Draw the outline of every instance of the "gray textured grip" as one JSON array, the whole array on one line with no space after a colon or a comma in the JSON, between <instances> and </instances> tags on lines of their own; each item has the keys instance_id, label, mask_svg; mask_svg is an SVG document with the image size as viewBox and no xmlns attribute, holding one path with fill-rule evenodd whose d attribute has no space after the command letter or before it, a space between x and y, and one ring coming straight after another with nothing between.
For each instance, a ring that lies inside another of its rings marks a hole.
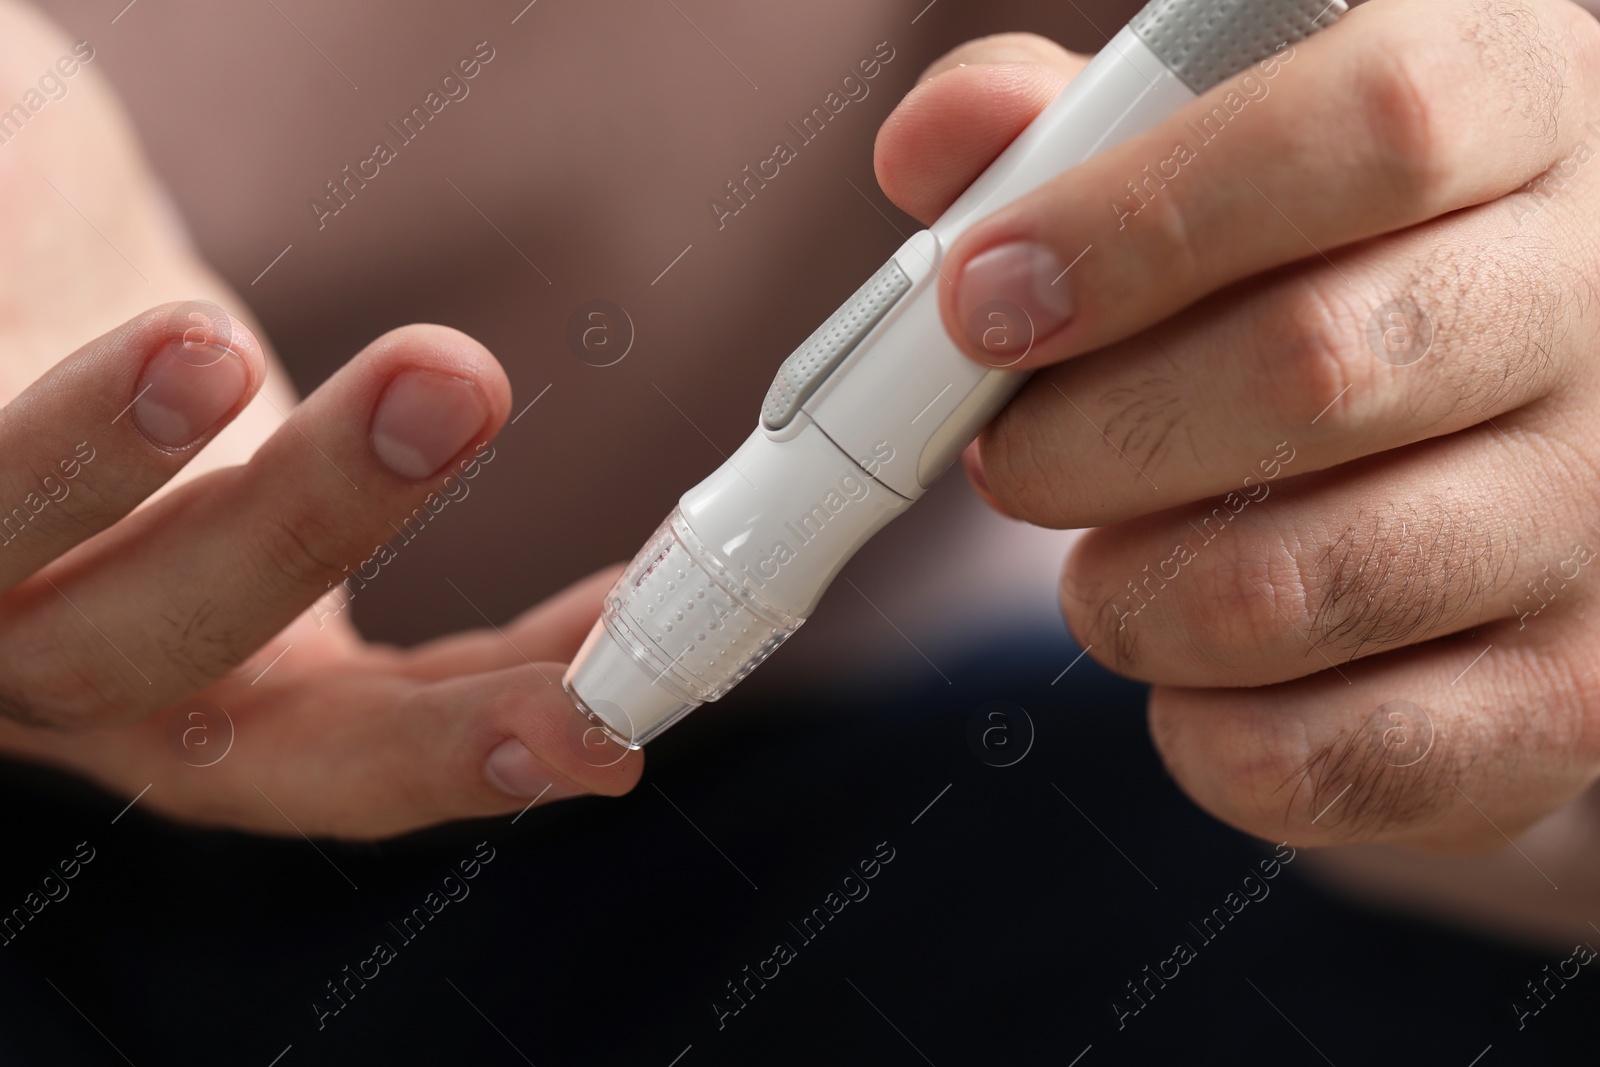
<instances>
[{"instance_id":1,"label":"gray textured grip","mask_svg":"<svg viewBox=\"0 0 1600 1067\"><path fill-rule=\"evenodd\" d=\"M885 315L895 302L911 288L911 280L891 259L865 283L784 361L769 389L762 407L762 422L769 429L777 430L786 425L827 376Z\"/></svg>"},{"instance_id":2,"label":"gray textured grip","mask_svg":"<svg viewBox=\"0 0 1600 1067\"><path fill-rule=\"evenodd\" d=\"M1342 0L1152 0L1128 23L1132 31L1197 95L1264 59L1285 44L1296 42L1335 22L1348 8Z\"/></svg>"}]
</instances>

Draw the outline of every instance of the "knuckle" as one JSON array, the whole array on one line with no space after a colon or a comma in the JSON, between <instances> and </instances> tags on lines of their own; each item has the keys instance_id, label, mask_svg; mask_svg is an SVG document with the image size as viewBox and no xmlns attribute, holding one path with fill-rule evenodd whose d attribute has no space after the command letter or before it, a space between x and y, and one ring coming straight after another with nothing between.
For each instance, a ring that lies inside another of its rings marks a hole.
<instances>
[{"instance_id":1,"label":"knuckle","mask_svg":"<svg viewBox=\"0 0 1600 1067\"><path fill-rule=\"evenodd\" d=\"M991 491L1010 515L1033 524L1050 527L1065 525L1069 512L1070 491L1063 483L1058 461L1060 447L1055 438L1054 422L1047 417L1039 401L1025 393L1009 406L984 431L980 446L985 476Z\"/></svg>"},{"instance_id":2,"label":"knuckle","mask_svg":"<svg viewBox=\"0 0 1600 1067\"><path fill-rule=\"evenodd\" d=\"M1142 216L1150 211L1149 227L1140 231L1149 235L1150 246L1143 254L1142 263L1162 263L1162 271L1180 291L1201 292L1211 287L1220 272L1209 267L1204 248L1223 249L1232 243L1211 241L1202 246L1206 227L1191 225L1191 214L1198 218L1200 213L1188 205L1191 188L1171 182L1159 194L1139 206L1137 213Z\"/></svg>"},{"instance_id":3,"label":"knuckle","mask_svg":"<svg viewBox=\"0 0 1600 1067\"><path fill-rule=\"evenodd\" d=\"M1280 297L1281 312L1260 317L1259 351L1278 353L1279 373L1259 377L1256 387L1263 394L1254 410L1279 411L1308 435L1325 440L1342 439L1362 424L1368 414L1365 406L1375 391L1364 387L1372 378L1377 360L1366 347L1364 333L1353 312L1329 288L1306 279Z\"/></svg>"},{"instance_id":4,"label":"knuckle","mask_svg":"<svg viewBox=\"0 0 1600 1067\"><path fill-rule=\"evenodd\" d=\"M1261 675L1264 649L1288 648L1286 634L1303 612L1303 595L1292 563L1278 560L1260 529L1233 529L1249 521L1238 516L1250 502L1243 495L1230 493L1173 531L1167 548L1151 552L1142 566L1128 560L1126 533L1112 527L1089 532L1079 541L1063 573L1060 600L1077 637L1109 668L1147 681L1188 686L1236 685Z\"/></svg>"},{"instance_id":5,"label":"knuckle","mask_svg":"<svg viewBox=\"0 0 1600 1067\"><path fill-rule=\"evenodd\" d=\"M1305 593L1288 553L1275 550L1270 531L1240 513L1249 502L1242 494L1230 493L1213 503L1210 510L1194 517L1189 535L1182 542L1193 557L1175 581L1171 627L1181 637L1188 660L1195 664L1193 684L1228 685L1259 677L1267 654L1290 648L1290 632L1304 615ZM1303 674L1325 667L1315 655Z\"/></svg>"},{"instance_id":6,"label":"knuckle","mask_svg":"<svg viewBox=\"0 0 1600 1067\"><path fill-rule=\"evenodd\" d=\"M285 588L292 592L299 592L309 587L320 589L343 565L338 561L343 555L344 540L319 510L303 507L280 513L267 512L259 517L256 537L261 573L269 588Z\"/></svg>"},{"instance_id":7,"label":"knuckle","mask_svg":"<svg viewBox=\"0 0 1600 1067\"><path fill-rule=\"evenodd\" d=\"M1443 98L1444 81L1437 50L1406 41L1378 41L1367 55L1368 69L1358 81L1358 101L1379 177L1400 201L1416 210L1425 210L1445 202L1455 172L1449 118Z\"/></svg>"}]
</instances>

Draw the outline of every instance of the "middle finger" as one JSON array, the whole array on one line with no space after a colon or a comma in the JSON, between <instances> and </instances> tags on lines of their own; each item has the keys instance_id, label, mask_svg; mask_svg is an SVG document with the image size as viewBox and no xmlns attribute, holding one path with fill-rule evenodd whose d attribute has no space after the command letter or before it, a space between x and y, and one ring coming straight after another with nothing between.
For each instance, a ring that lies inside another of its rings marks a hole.
<instances>
[{"instance_id":1,"label":"middle finger","mask_svg":"<svg viewBox=\"0 0 1600 1067\"><path fill-rule=\"evenodd\" d=\"M1589 283L1546 255L1548 231L1564 222L1553 208L1521 227L1506 203L1487 205L1238 287L1138 336L1038 374L983 434L980 447L984 482L1007 514L1041 525L1060 527L1103 525L1229 492L1255 495L1272 477L1303 474L1467 428L1536 400L1590 372L1582 354L1597 331L1569 293Z\"/></svg>"}]
</instances>

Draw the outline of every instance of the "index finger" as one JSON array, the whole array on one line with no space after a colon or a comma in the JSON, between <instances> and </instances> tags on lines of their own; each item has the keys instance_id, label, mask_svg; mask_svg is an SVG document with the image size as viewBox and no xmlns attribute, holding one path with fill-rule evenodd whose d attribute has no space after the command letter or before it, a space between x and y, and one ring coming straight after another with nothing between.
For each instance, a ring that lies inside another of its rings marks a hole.
<instances>
[{"instance_id":1,"label":"index finger","mask_svg":"<svg viewBox=\"0 0 1600 1067\"><path fill-rule=\"evenodd\" d=\"M1504 195L1543 173L1579 139L1600 67L1600 23L1567 0L1543 0L1513 9L1474 0L1373 0L1326 31L1276 54L1203 95L1158 127L1109 149L975 225L952 246L941 273L956 280L941 293L942 315L951 338L968 350L966 323L983 304L1002 299L1026 311L1034 326L1033 347L1019 369L1050 364L1127 337L1233 281Z\"/></svg>"}]
</instances>

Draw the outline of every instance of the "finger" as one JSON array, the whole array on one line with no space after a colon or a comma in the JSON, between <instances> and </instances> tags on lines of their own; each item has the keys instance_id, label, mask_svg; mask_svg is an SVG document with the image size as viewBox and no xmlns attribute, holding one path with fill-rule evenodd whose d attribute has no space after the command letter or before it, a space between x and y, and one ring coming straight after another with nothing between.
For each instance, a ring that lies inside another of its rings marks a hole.
<instances>
[{"instance_id":1,"label":"finger","mask_svg":"<svg viewBox=\"0 0 1600 1067\"><path fill-rule=\"evenodd\" d=\"M425 643L410 651L396 667L410 677L426 680L438 680L459 675L500 670L528 662L572 660L600 612L604 597L624 568L620 564L601 569L534 606L503 627L490 626L485 630L453 635Z\"/></svg>"},{"instance_id":2,"label":"finger","mask_svg":"<svg viewBox=\"0 0 1600 1067\"><path fill-rule=\"evenodd\" d=\"M950 336L969 349L965 324L982 304L1001 299L1028 313L1034 345L1019 368L1050 364L1129 336L1218 288L1261 271L1498 197L1543 173L1578 137L1600 76L1600 24L1573 4L1535 4L1508 13L1467 0L1376 0L1353 10L1331 29L1276 54L1239 77L1214 88L1154 129L1115 146L982 221L955 242L941 271L956 281L941 293L943 319Z\"/></svg>"},{"instance_id":3,"label":"finger","mask_svg":"<svg viewBox=\"0 0 1600 1067\"><path fill-rule=\"evenodd\" d=\"M1485 205L1362 246L1329 262L1314 260L1211 298L1134 337L1039 373L983 433L984 481L1006 513L1044 526L1075 527L1107 524L1256 485L1280 474L1303 474L1463 429L1527 404L1588 375L1587 344L1594 332L1571 294L1587 284L1580 271L1550 263L1541 220L1523 228L1499 205ZM1295 457L1288 467L1274 453L1280 444Z\"/></svg>"},{"instance_id":4,"label":"finger","mask_svg":"<svg viewBox=\"0 0 1600 1067\"><path fill-rule=\"evenodd\" d=\"M344 717L330 713L339 703L324 698L294 716L274 716L255 756L260 772L242 760L234 775L245 772L275 779L277 804L293 803L295 822L312 821L306 832L359 837L386 836L445 821L515 812L528 806L593 793L618 796L632 789L642 773L643 755L597 737L559 686L545 685L544 677L560 679L565 665L547 662L403 689L405 695L371 715ZM263 829L284 833L287 829L262 810ZM302 734L314 729L316 744L306 746Z\"/></svg>"},{"instance_id":5,"label":"finger","mask_svg":"<svg viewBox=\"0 0 1600 1067\"><path fill-rule=\"evenodd\" d=\"M978 496L993 509L1003 514L1013 517L1001 503L989 485L984 467L981 439L974 441L963 450L961 457L964 470L972 487Z\"/></svg>"},{"instance_id":6,"label":"finger","mask_svg":"<svg viewBox=\"0 0 1600 1067\"><path fill-rule=\"evenodd\" d=\"M1538 429L1510 420L1503 430L1489 425L1275 486L1269 486L1088 533L1078 542L1063 575L1063 604L1073 631L1114 669L1163 684L1194 686L1261 685L1345 666L1349 661L1510 617L1533 614L1558 591L1565 604L1586 603L1588 590L1573 580L1600 547L1600 531L1588 517L1600 503L1585 474L1565 463L1567 430Z\"/></svg>"},{"instance_id":7,"label":"finger","mask_svg":"<svg viewBox=\"0 0 1600 1067\"><path fill-rule=\"evenodd\" d=\"M963 45L933 63L879 129L873 162L880 187L897 206L928 225L950 205L1086 64L1088 60L1036 35L1010 33L983 38Z\"/></svg>"},{"instance_id":8,"label":"finger","mask_svg":"<svg viewBox=\"0 0 1600 1067\"><path fill-rule=\"evenodd\" d=\"M173 476L246 405L264 380L265 366L261 347L245 326L212 303L194 301L156 307L77 350L28 387L0 413L0 575L0 591L8 589L81 542L124 517Z\"/></svg>"},{"instance_id":9,"label":"finger","mask_svg":"<svg viewBox=\"0 0 1600 1067\"><path fill-rule=\"evenodd\" d=\"M584 794L620 795L635 786L642 771L643 753L600 742L560 688L544 685L539 674L560 678L564 664L544 663L430 684L364 670L349 662L335 670L269 675L256 686L234 680L127 729L69 734L37 730L24 739L36 756L65 766L130 796L146 789L139 806L184 821L271 834L367 839L392 835L451 820L499 815ZM204 746L183 735L201 730L211 735Z\"/></svg>"},{"instance_id":10,"label":"finger","mask_svg":"<svg viewBox=\"0 0 1600 1067\"><path fill-rule=\"evenodd\" d=\"M316 600L357 593L433 521L447 521L451 486L492 460L492 449L472 453L502 426L511 400L503 372L481 344L444 327L407 327L377 340L307 399L244 467L220 471L179 488L136 513L93 545L14 591L15 612L0 619L0 714L59 724L126 721L176 701L231 670Z\"/></svg>"},{"instance_id":11,"label":"finger","mask_svg":"<svg viewBox=\"0 0 1600 1067\"><path fill-rule=\"evenodd\" d=\"M1592 658L1571 652L1592 647L1595 635L1576 642L1569 627L1542 625L1522 631L1512 621L1375 658L1292 682L1252 690L1155 689L1149 710L1152 736L1174 780L1203 808L1237 828L1272 841L1307 846L1389 841L1439 851L1477 851L1500 848L1545 815L1577 796L1594 781L1600 762L1596 721L1585 701L1599 681ZM1562 873L1529 868L1527 877L1538 884Z\"/></svg>"}]
</instances>

